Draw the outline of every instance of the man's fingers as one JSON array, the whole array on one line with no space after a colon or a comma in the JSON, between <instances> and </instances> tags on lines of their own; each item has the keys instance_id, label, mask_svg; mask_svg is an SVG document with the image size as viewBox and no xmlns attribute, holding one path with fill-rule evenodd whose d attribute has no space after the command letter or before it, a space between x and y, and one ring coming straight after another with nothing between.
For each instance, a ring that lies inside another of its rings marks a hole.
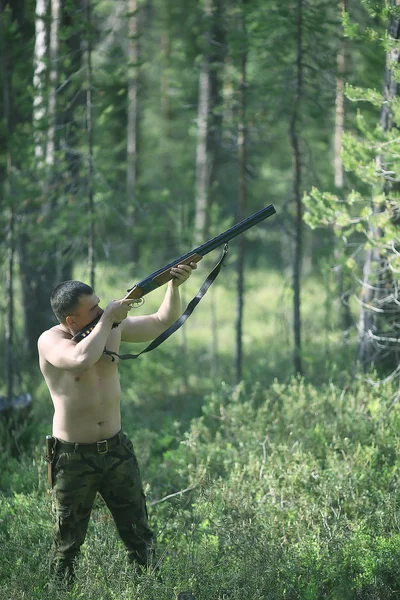
<instances>
[{"instance_id":1,"label":"man's fingers","mask_svg":"<svg viewBox=\"0 0 400 600\"><path fill-rule=\"evenodd\" d=\"M171 268L171 272L184 274L183 273L190 275L192 270L196 269L198 264L194 263L190 263L190 265L180 264L177 265Z\"/></svg>"},{"instance_id":2,"label":"man's fingers","mask_svg":"<svg viewBox=\"0 0 400 600\"><path fill-rule=\"evenodd\" d=\"M120 300L121 305L123 305L127 306L128 310L132 310L130 309L136 304L142 304L141 299L131 299L127 298L129 299L124 299Z\"/></svg>"},{"instance_id":3,"label":"man's fingers","mask_svg":"<svg viewBox=\"0 0 400 600\"><path fill-rule=\"evenodd\" d=\"M183 280L187 279L190 275L192 270L189 266L183 265L179 265L179 266L171 268L171 274L178 278L178 279Z\"/></svg>"}]
</instances>

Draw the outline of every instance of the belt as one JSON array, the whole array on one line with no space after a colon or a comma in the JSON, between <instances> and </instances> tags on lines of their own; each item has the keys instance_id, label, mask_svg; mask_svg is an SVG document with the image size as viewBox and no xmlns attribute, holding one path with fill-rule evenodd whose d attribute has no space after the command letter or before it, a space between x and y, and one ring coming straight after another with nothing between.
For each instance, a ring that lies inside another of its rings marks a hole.
<instances>
[{"instance_id":1,"label":"belt","mask_svg":"<svg viewBox=\"0 0 400 600\"><path fill-rule=\"evenodd\" d=\"M91 443L77 443L69 442L56 438L56 450L60 452L90 454L106 454L114 447L120 444L123 436L122 432L118 432L116 435L110 438Z\"/></svg>"}]
</instances>

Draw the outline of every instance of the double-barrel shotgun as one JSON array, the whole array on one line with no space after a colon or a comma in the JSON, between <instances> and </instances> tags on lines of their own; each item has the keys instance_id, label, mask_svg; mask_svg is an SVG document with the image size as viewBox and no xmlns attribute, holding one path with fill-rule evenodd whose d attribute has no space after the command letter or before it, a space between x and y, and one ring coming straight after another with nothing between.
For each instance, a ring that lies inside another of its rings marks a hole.
<instances>
[{"instance_id":1,"label":"double-barrel shotgun","mask_svg":"<svg viewBox=\"0 0 400 600\"><path fill-rule=\"evenodd\" d=\"M198 293L189 304L180 318L148 346L138 354L119 355L105 349L104 353L112 357L117 356L121 359L136 358L143 353L150 351L158 346L183 325L217 276L227 253L229 241L262 221L276 213L275 207L271 204L234 225L230 228L189 252L177 258L140 281L130 288L124 298L138 301L153 290L165 284L174 277L170 272L173 267L182 264L188 265L193 262L197 263L207 254L221 246L224 246L221 258L203 283ZM74 341L79 342L91 333L102 316L99 316L73 337ZM115 327L120 324L116 323Z\"/></svg>"},{"instance_id":2,"label":"double-barrel shotgun","mask_svg":"<svg viewBox=\"0 0 400 600\"><path fill-rule=\"evenodd\" d=\"M170 273L171 268L180 264L188 265L192 262L197 263L207 254L221 246L227 243L232 239L272 215L276 212L274 206L271 204L238 223L205 243L171 262L134 285L128 292L124 299L138 299L171 280L173 277Z\"/></svg>"}]
</instances>

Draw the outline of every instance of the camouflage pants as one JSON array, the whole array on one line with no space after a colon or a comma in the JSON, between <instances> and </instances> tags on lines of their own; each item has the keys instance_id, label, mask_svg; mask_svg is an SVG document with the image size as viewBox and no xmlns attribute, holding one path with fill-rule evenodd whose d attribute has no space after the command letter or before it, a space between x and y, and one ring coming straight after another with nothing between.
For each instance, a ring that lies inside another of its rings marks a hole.
<instances>
[{"instance_id":1,"label":"camouflage pants","mask_svg":"<svg viewBox=\"0 0 400 600\"><path fill-rule=\"evenodd\" d=\"M153 534L148 525L148 516L139 468L132 444L124 433L119 433L120 442L102 455L95 452L73 452L73 444L70 452L65 452L65 446L58 450L59 443L57 440L53 465L53 510L56 522L50 565L51 576L72 581L74 572L74 561L85 538L91 512L97 492L101 494L113 517L120 536L126 547L129 560L146 566L152 554L152 544Z\"/></svg>"}]
</instances>

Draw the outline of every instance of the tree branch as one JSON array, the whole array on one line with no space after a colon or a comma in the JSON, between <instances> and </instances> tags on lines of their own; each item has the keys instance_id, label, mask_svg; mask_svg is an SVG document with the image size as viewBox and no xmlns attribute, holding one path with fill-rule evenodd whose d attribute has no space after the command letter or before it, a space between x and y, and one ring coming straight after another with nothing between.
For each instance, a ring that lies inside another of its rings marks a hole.
<instances>
[{"instance_id":1,"label":"tree branch","mask_svg":"<svg viewBox=\"0 0 400 600\"><path fill-rule=\"evenodd\" d=\"M159 504L179 495L181 495L194 489L199 486L205 474L205 470L199 481L193 485L185 489L168 495L158 500L153 501L148 503L150 507Z\"/></svg>"}]
</instances>

